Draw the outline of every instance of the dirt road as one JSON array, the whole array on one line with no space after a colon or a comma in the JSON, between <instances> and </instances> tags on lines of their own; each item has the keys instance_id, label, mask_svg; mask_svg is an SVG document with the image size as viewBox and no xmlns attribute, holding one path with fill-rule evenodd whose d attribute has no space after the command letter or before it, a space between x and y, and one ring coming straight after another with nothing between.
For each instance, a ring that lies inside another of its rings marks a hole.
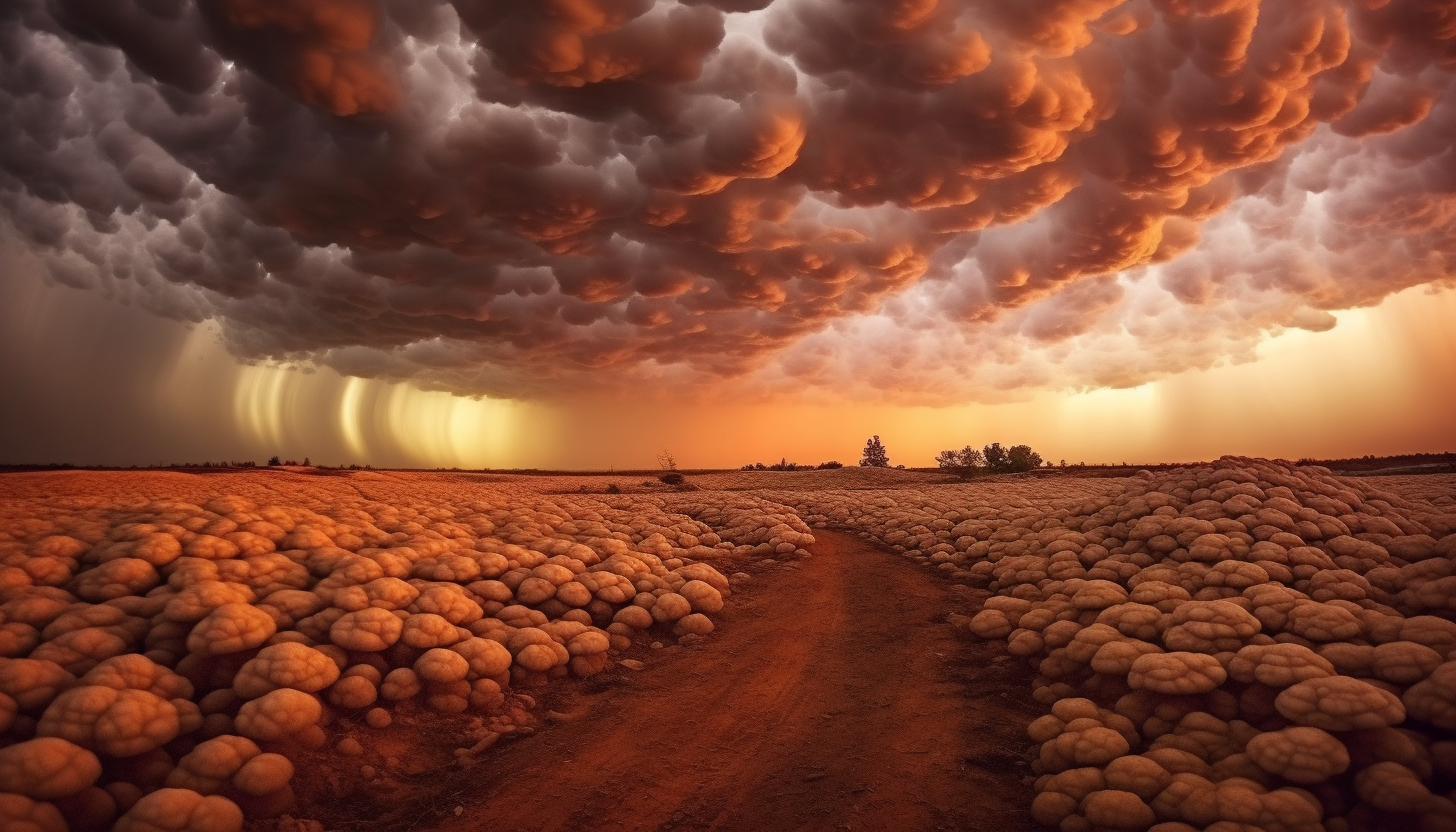
<instances>
[{"instance_id":1,"label":"dirt road","mask_svg":"<svg viewBox=\"0 0 1456 832\"><path fill-rule=\"evenodd\" d=\"M653 653L648 667L595 694L588 687L556 706L574 718L507 747L470 770L471 787L457 797L461 815L417 826L460 832L576 830L1016 830L1037 828L1027 815L1032 793L1023 780L1024 725L1039 712L1029 702L1025 668L999 657L1000 646L965 644L941 621L951 605L943 584L906 560L870 547L853 536L816 532L815 557L765 574L731 601L714 636L702 646Z\"/></svg>"}]
</instances>

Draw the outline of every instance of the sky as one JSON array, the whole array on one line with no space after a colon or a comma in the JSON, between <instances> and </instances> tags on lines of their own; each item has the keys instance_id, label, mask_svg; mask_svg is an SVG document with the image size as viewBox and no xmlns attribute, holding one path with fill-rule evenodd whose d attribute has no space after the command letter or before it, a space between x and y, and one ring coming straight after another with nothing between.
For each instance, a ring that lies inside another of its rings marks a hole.
<instances>
[{"instance_id":1,"label":"sky","mask_svg":"<svg viewBox=\"0 0 1456 832\"><path fill-rule=\"evenodd\" d=\"M1190 461L1232 453L1298 458L1456 450L1456 12L1439 0L1036 0L1012 5L930 0L549 0L516 4L461 0L15 0L0 15L0 463L124 464L309 456L313 462L430 467L647 468L665 448L685 467L857 459L868 435L881 435L895 464L930 465L937 450L993 441L1030 444L1052 461Z\"/></svg>"}]
</instances>

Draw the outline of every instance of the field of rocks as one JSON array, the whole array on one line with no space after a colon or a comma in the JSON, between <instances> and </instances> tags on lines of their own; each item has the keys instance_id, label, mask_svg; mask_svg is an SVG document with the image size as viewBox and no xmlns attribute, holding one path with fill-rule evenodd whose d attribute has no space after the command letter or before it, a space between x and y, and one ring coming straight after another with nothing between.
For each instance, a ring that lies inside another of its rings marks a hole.
<instances>
[{"instance_id":1,"label":"field of rocks","mask_svg":"<svg viewBox=\"0 0 1456 832\"><path fill-rule=\"evenodd\" d=\"M662 650L711 651L737 594L758 592L786 567L814 559L814 529L848 530L921 567L925 583L955 590L940 626L988 643L1032 668L1035 682L1016 693L1045 713L1025 726L1031 819L1062 831L1456 830L1456 475L1338 478L1323 469L1226 457L1212 464L1117 479L1019 475L959 483L935 474L899 471L730 472L694 475L680 488L624 477L299 470L232 472L49 472L0 475L0 828L8 831L330 829L328 794L346 780L400 796L433 770L468 768L538 730L563 691L651 664ZM427 736L443 760L409 759ZM893 613L898 598L880 594L872 604ZM796 611L782 609L786 640Z\"/></svg>"}]
</instances>

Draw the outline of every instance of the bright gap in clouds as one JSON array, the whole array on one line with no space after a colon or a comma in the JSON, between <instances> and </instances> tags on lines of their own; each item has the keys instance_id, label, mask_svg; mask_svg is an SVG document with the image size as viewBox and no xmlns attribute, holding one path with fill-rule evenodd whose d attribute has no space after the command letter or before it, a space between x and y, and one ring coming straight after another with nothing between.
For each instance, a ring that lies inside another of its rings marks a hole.
<instances>
[{"instance_id":1,"label":"bright gap in clouds","mask_svg":"<svg viewBox=\"0 0 1456 832\"><path fill-rule=\"evenodd\" d=\"M1327 333L1292 330L1261 342L1255 360L1176 375L1132 388L1038 393L1023 401L960 406L822 405L792 401L721 405L677 406L600 402L572 407L465 398L398 384L269 366L237 367L209 326L195 328L181 351L164 395L171 408L204 407L193 394L207 378L231 375L232 428L261 459L272 453L319 462L409 467L622 469L654 467L657 451L672 449L682 467L734 467L752 461L816 463L831 459L854 465L866 437L878 433L888 445L893 463L927 467L940 449L993 442L1030 444L1051 461L1132 462L1209 459L1225 453L1320 457L1456 449L1456 395L1446 381L1456 376L1456 291L1433 292L1417 288L1393 296L1379 307L1335 313L1339 323Z\"/></svg>"},{"instance_id":2,"label":"bright gap in clouds","mask_svg":"<svg viewBox=\"0 0 1456 832\"><path fill-rule=\"evenodd\" d=\"M810 399L667 406L616 401L555 406L458 397L399 384L261 365L241 366L223 348L210 324L191 329L78 290L43 282L28 259L0 251L0 265L11 279L0 282L0 386L25 395L0 412L0 459L7 461L125 464L308 456L317 463L423 467L651 468L660 449L671 448L683 466L736 466L750 461L855 462L867 436L881 434L895 463L929 466L939 449L995 441L1030 444L1050 459L1101 461L1195 460L1230 453L1318 457L1456 450L1456 330L1456 291L1406 290L1377 307L1335 313L1339 323L1329 332L1289 331L1261 342L1252 361L1179 374L1136 387L1068 392L1041 391L1020 402L941 407L933 396L920 405L818 403Z\"/></svg>"}]
</instances>

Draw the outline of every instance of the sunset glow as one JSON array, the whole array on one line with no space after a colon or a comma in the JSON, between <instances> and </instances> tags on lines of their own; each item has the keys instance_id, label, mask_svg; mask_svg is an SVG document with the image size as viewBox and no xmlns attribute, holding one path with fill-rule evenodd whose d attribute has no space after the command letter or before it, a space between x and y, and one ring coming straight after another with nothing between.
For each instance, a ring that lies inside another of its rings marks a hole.
<instances>
[{"instance_id":1,"label":"sunset glow","mask_svg":"<svg viewBox=\"0 0 1456 832\"><path fill-rule=\"evenodd\" d=\"M397 383L342 376L331 370L235 363L210 324L180 330L164 368L131 367L128 372L154 377L155 405L125 414L197 431L193 457L201 460L214 436L227 437L231 457L262 460L275 453L322 463L415 467L594 469L654 467L657 453L670 448L684 467L733 467L755 461L816 463L832 459L853 464L867 435L881 434L895 463L928 467L943 448L997 441L1031 444L1053 462L1192 461L1233 453L1319 458L1448 450L1456 446L1451 425L1456 408L1456 328L1456 292L1415 288L1391 297L1378 307L1337 312L1338 324L1327 332L1290 331L1264 341L1246 361L1172 375L1133 388L1035 391L1005 403L909 406L881 403L808 402L790 397L745 403L632 404L615 398L583 406L467 398ZM37 286L7 338L13 354L40 354L46 332L84 332L86 321L64 303L76 290ZM107 350L82 338L59 357L56 369L67 377L84 377ZM130 465L127 455L117 454L98 460ZM1347 392L1357 378L1363 395ZM52 392L37 401L60 401Z\"/></svg>"},{"instance_id":2,"label":"sunset glow","mask_svg":"<svg viewBox=\"0 0 1456 832\"><path fill-rule=\"evenodd\" d=\"M1456 832L1456 0L0 0L0 832L589 832L614 829L1157 832Z\"/></svg>"}]
</instances>

